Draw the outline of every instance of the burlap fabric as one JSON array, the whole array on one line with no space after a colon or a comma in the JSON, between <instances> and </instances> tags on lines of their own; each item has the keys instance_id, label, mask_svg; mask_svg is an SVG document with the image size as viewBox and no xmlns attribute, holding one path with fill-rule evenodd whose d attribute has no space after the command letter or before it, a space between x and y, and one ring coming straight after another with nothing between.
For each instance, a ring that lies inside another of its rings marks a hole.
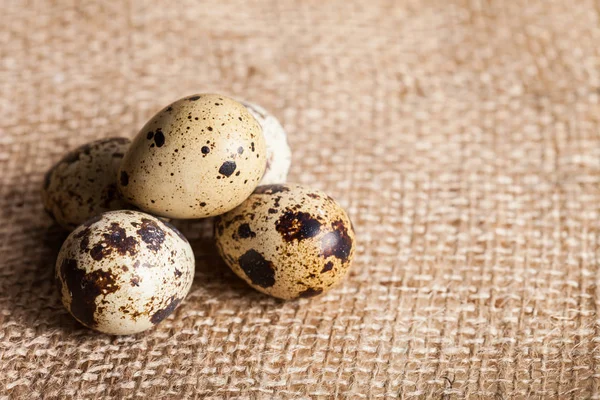
<instances>
[{"instance_id":1,"label":"burlap fabric","mask_svg":"<svg viewBox=\"0 0 600 400\"><path fill-rule=\"evenodd\" d=\"M598 398L600 379L599 261L600 257L600 3L592 1L323 1L243 1L151 3L143 1L2 1L0 9L0 263L0 398L366 398ZM214 252L207 223L180 223L197 253L197 277L187 301L155 330L127 338L101 335L80 327L62 308L53 284L53 263L63 236L43 212L38 195L43 173L66 151L92 139L118 135L131 136L162 106L179 97L200 91L215 91L253 100L275 113L289 132L294 154L291 180L326 190L348 209L357 231L358 245L354 268L344 284L322 297L285 303L255 292L230 273Z\"/></svg>"}]
</instances>

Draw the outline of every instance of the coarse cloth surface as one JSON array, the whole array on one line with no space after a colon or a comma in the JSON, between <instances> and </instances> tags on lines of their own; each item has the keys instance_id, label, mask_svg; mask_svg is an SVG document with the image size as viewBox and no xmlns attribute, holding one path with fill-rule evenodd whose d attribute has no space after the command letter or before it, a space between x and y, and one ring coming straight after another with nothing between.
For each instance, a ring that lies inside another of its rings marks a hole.
<instances>
[{"instance_id":1,"label":"coarse cloth surface","mask_svg":"<svg viewBox=\"0 0 600 400\"><path fill-rule=\"evenodd\" d=\"M411 1L352 0L167 2L127 1L0 1L0 398L258 398L262 399L557 398L600 398L599 266L600 258L600 3L596 1L415 0ZM43 212L39 192L44 173L68 150L100 137L134 136L148 118L171 101L198 92L216 92L254 101L278 116L288 133L294 157L289 180L325 190L349 211L358 235L354 266L344 283L320 297L284 303L256 292L231 273L214 252L209 222L177 222L196 251L197 273L191 293L174 314L150 332L124 337L101 335L80 326L61 306L53 281L53 263L64 236Z\"/></svg>"}]
</instances>

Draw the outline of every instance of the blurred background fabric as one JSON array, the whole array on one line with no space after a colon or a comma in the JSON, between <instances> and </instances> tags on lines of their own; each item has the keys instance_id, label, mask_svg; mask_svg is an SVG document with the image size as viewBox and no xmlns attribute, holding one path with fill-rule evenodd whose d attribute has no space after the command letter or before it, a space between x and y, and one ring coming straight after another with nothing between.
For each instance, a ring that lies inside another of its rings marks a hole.
<instances>
[{"instance_id":1,"label":"blurred background fabric","mask_svg":"<svg viewBox=\"0 0 600 400\"><path fill-rule=\"evenodd\" d=\"M596 1L529 0L297 1L48 1L2 0L0 10L0 398L256 398L267 399L554 398L600 398L600 275L600 4ZM178 222L197 253L197 275L189 297L174 314L151 332L127 337L102 336L82 327L62 308L53 281L54 260L64 236L43 212L39 192L44 172L68 150L97 138L135 135L147 119L169 102L190 94L212 91L258 102L280 119L288 134L294 157L289 180L325 190L346 207L356 227L358 244L354 267L342 285L320 297L284 303L253 291L231 273L213 251L210 222Z\"/></svg>"}]
</instances>

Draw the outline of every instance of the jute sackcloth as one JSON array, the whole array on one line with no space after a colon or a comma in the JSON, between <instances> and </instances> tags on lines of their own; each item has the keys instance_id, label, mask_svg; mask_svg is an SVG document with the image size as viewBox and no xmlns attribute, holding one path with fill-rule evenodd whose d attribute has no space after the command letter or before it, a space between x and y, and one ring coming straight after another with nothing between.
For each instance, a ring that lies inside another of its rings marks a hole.
<instances>
[{"instance_id":1,"label":"jute sackcloth","mask_svg":"<svg viewBox=\"0 0 600 400\"><path fill-rule=\"evenodd\" d=\"M119 398L403 399L414 398L600 398L600 296L600 3L596 1L417 0L411 1L353 0L169 2L125 1L44 1L2 0L0 12L0 398ZM196 251L197 270L193 290L178 310L154 330L127 338L102 335L81 327L61 306L53 281L54 260L64 236L44 213L38 196L44 172L68 150L99 137L134 136L148 118L169 102L194 92L217 92L257 102L276 115L288 132L294 154L290 180L326 190L348 210L358 234L355 266L343 284L321 297L284 303L255 292L232 274L214 252L209 223L178 223Z\"/></svg>"}]
</instances>

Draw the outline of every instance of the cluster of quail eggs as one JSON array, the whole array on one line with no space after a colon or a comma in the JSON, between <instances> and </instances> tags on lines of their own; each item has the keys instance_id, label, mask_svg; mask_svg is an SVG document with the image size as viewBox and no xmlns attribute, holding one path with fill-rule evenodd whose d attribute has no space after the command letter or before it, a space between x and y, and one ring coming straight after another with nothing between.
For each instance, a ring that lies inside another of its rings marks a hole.
<instances>
[{"instance_id":1,"label":"cluster of quail eggs","mask_svg":"<svg viewBox=\"0 0 600 400\"><path fill-rule=\"evenodd\" d=\"M171 314L187 295L193 283L195 264L194 253L187 239L170 223L171 219L192 219L214 217L214 235L219 253L233 272L257 290L281 299L315 296L325 292L344 277L351 263L355 245L354 230L346 212L328 194L299 185L285 183L292 158L285 132L278 120L258 105L215 94L198 94L175 101L151 118L132 141L126 138L109 138L86 144L69 153L46 173L42 190L43 206L56 223L71 232L61 247L56 264L55 274L64 307L83 325L110 334L130 334L143 331L155 325Z\"/></svg>"}]
</instances>

